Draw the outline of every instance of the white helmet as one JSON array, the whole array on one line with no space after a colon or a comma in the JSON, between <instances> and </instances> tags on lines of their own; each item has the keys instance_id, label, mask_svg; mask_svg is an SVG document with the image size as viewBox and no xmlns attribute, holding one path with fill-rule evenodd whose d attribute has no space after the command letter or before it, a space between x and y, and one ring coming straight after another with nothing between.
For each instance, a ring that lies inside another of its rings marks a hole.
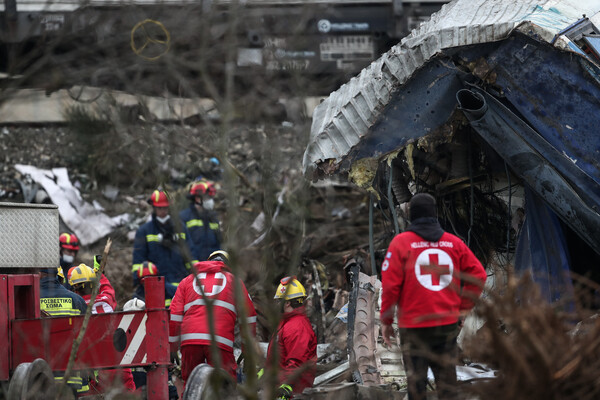
<instances>
[{"instance_id":1,"label":"white helmet","mask_svg":"<svg viewBox=\"0 0 600 400\"><path fill-rule=\"evenodd\" d=\"M133 298L126 302L123 307L123 311L135 311L144 310L145 308L145 302L137 298Z\"/></svg>"}]
</instances>

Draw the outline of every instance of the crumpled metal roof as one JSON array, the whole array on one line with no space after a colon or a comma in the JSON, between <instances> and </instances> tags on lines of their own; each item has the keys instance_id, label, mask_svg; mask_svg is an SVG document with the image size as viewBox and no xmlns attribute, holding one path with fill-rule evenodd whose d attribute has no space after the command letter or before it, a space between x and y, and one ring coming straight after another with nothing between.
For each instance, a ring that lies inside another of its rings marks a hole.
<instances>
[{"instance_id":1,"label":"crumpled metal roof","mask_svg":"<svg viewBox=\"0 0 600 400\"><path fill-rule=\"evenodd\" d=\"M457 0L445 5L426 22L346 84L333 93L314 110L311 131L311 137L303 158L303 171L307 177L314 178L321 174L334 172L340 169L340 162L380 118L383 110L395 92L407 82L416 71L437 54L446 49L497 41L507 38L515 28L538 39L550 43L559 32L578 20L585 14L593 21L599 16L600 2L591 0L551 0L547 1L531 0ZM573 51L568 39L561 37L552 44L560 48Z\"/></svg>"}]
</instances>

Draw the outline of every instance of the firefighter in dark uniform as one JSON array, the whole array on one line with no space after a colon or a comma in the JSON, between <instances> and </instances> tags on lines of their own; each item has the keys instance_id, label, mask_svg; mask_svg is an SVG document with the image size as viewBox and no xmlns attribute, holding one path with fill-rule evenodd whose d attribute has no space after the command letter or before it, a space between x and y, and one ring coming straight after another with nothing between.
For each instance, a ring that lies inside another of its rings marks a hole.
<instances>
[{"instance_id":1,"label":"firefighter in dark uniform","mask_svg":"<svg viewBox=\"0 0 600 400\"><path fill-rule=\"evenodd\" d=\"M59 281L57 273L57 268L45 268L40 270L40 310L44 316L55 317L73 316L85 314L87 307L85 301L81 296L66 289ZM75 374L69 378L67 383L76 396L85 393L89 391L88 381L80 376ZM61 381L63 376L62 372L54 372L55 380Z\"/></svg>"},{"instance_id":2,"label":"firefighter in dark uniform","mask_svg":"<svg viewBox=\"0 0 600 400\"><path fill-rule=\"evenodd\" d=\"M220 226L217 215L214 210L214 197L216 194L216 189L213 183L209 181L202 181L192 184L188 197L191 202L188 208L181 211L179 215L182 222L186 227L190 235L193 257L195 260L202 261L207 260L210 254L221 249L221 239Z\"/></svg>"},{"instance_id":3,"label":"firefighter in dark uniform","mask_svg":"<svg viewBox=\"0 0 600 400\"><path fill-rule=\"evenodd\" d=\"M186 264L182 251L185 247L191 248L186 228L182 227L182 232L176 232L175 228L169 214L169 201L164 191L155 190L148 201L153 207L152 219L140 227L136 233L134 242L132 266L133 286L137 287L140 282L140 272L144 267L146 261L153 263L158 270L158 274L165 277L165 305L169 306L172 298L180 281L189 274L189 268Z\"/></svg>"}]
</instances>

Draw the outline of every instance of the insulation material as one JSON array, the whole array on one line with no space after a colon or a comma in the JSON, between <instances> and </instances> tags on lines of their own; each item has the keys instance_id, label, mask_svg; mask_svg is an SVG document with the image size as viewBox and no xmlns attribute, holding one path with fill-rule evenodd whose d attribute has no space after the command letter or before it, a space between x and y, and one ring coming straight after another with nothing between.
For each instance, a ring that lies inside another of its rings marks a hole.
<instances>
[{"instance_id":1,"label":"insulation material","mask_svg":"<svg viewBox=\"0 0 600 400\"><path fill-rule=\"evenodd\" d=\"M350 179L358 186L364 189L370 190L369 189L377 171L378 165L378 161L375 159L362 159L355 162L349 174Z\"/></svg>"}]
</instances>

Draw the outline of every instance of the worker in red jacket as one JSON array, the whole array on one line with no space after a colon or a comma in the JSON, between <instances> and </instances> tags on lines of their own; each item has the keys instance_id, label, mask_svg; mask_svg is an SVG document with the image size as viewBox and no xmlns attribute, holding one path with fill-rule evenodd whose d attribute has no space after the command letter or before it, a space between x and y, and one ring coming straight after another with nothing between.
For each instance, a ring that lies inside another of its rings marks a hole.
<instances>
[{"instance_id":1,"label":"worker in red jacket","mask_svg":"<svg viewBox=\"0 0 600 400\"><path fill-rule=\"evenodd\" d=\"M107 277L102 272L99 282L100 286L99 291L95 304L101 301L107 304L114 311L116 311L117 305L115 290ZM95 255L93 258L93 269L96 275L100 272L100 268L102 259L102 255ZM105 312L111 312L110 310Z\"/></svg>"},{"instance_id":2,"label":"worker in red jacket","mask_svg":"<svg viewBox=\"0 0 600 400\"><path fill-rule=\"evenodd\" d=\"M234 328L240 312L237 308L235 294L235 278L226 264L229 255L224 251L220 250L212 253L209 257L208 261L196 262L193 267L195 272L182 280L178 286L170 306L169 341L171 345L171 353L176 353L181 346L181 371L184 384L195 367L203 362L216 366L211 353L211 336L209 328L206 299L211 299L215 343L220 357L219 365L235 379L237 365L234 357L233 348L235 335ZM245 304L246 321L237 321L248 323L252 335L256 335L256 312L252 301L243 283L238 279L244 297L239 304Z\"/></svg>"},{"instance_id":3,"label":"worker in red jacket","mask_svg":"<svg viewBox=\"0 0 600 400\"><path fill-rule=\"evenodd\" d=\"M70 286L73 291L83 297L87 304L90 300L94 282L98 280L95 270L85 264L81 264L69 269L67 278ZM92 308L92 314L105 313L110 313L116 311L117 305L114 289L106 277L102 274L99 280L100 287Z\"/></svg>"},{"instance_id":4,"label":"worker in red jacket","mask_svg":"<svg viewBox=\"0 0 600 400\"><path fill-rule=\"evenodd\" d=\"M407 231L395 236L389 246L382 267L382 296L381 317L383 340L389 346L393 335L392 323L396 306L404 364L407 371L408 391L409 400L420 400L426 398L427 371L430 366L434 375L439 399L456 398L457 337L463 316L474 306L474 301L480 296L487 275L480 262L461 239L443 230L438 222L436 203L433 196L422 193L414 195L409 204L409 224Z\"/></svg>"},{"instance_id":5,"label":"worker in red jacket","mask_svg":"<svg viewBox=\"0 0 600 400\"><path fill-rule=\"evenodd\" d=\"M279 359L279 384L278 399L289 399L294 394L298 394L308 387L312 387L316 372L317 350L317 338L305 313L304 301L307 295L303 285L294 277L286 277L281 280L274 298L283 301L282 308L283 314L276 333L270 343L267 352L267 363L272 362L277 350ZM299 372L300 368L304 370Z\"/></svg>"}]
</instances>

